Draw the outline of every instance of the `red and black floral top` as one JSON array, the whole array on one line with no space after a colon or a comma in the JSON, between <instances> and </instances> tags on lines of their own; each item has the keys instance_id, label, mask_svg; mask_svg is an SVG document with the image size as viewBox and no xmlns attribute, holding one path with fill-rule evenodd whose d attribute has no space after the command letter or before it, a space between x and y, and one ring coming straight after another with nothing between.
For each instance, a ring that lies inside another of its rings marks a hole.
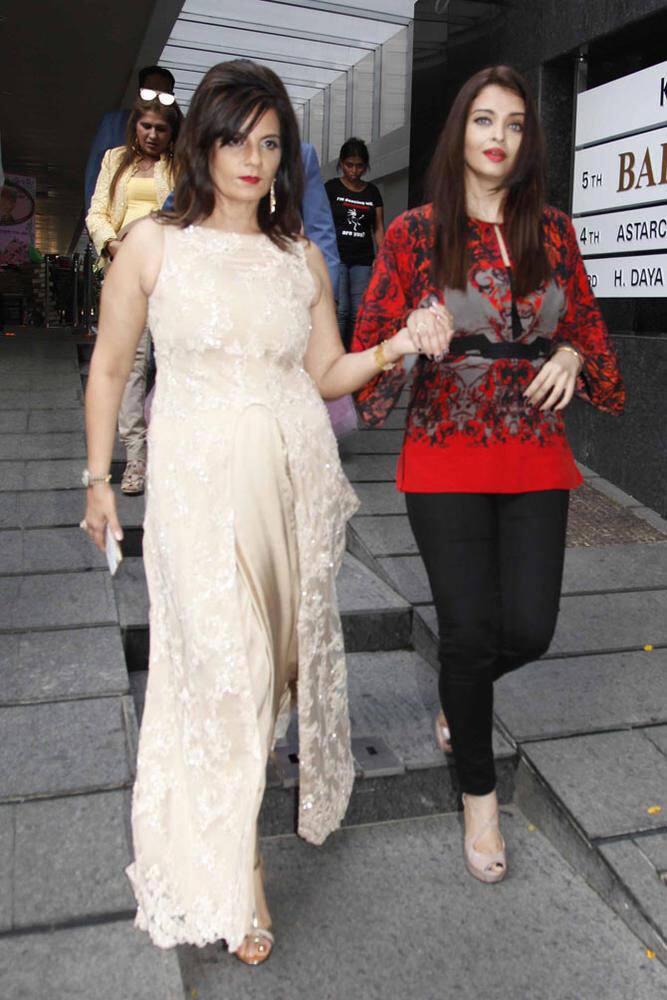
<instances>
[{"instance_id":1,"label":"red and black floral top","mask_svg":"<svg viewBox=\"0 0 667 1000\"><path fill-rule=\"evenodd\" d=\"M494 225L470 219L468 286L465 291L434 288L431 273L433 235L431 205L403 213L388 228L359 312L352 349L360 352L392 336L405 324L407 316L429 295L435 295L454 316L455 338L480 334L493 344L504 342L529 345L539 337L575 347L585 360L577 385L577 394L608 413L621 413L624 403L624 389L615 354L587 278L571 221L564 213L547 206L543 220L546 248L553 269L550 279L526 297L516 299L513 326L511 276L505 267ZM404 441L397 469L397 488L409 492L516 492L573 488L582 482L565 435L562 413L542 412L522 395L546 358L494 358L465 354L436 362L420 356L415 366ZM370 425L380 425L388 415L408 377L402 364L370 381L356 396L360 417Z\"/></svg>"}]
</instances>

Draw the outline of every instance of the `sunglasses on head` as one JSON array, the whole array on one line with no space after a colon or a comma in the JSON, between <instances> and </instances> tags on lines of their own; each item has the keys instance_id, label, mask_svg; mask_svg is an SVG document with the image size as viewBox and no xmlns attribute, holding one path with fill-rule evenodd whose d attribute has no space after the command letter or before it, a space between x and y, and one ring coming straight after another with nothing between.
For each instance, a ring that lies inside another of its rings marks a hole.
<instances>
[{"instance_id":1,"label":"sunglasses on head","mask_svg":"<svg viewBox=\"0 0 667 1000\"><path fill-rule=\"evenodd\" d=\"M151 101L157 98L162 105L169 106L175 102L175 95L167 92L163 92L148 88L140 88L139 93L142 100Z\"/></svg>"}]
</instances>

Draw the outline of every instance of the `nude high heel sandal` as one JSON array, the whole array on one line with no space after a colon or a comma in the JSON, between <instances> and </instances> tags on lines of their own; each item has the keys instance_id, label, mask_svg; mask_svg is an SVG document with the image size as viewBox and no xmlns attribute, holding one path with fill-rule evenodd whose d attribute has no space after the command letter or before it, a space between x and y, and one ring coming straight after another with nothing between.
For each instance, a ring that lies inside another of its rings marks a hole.
<instances>
[{"instance_id":1,"label":"nude high heel sandal","mask_svg":"<svg viewBox=\"0 0 667 1000\"><path fill-rule=\"evenodd\" d=\"M451 735L444 713L441 710L436 717L435 722L435 735L436 743L443 753L452 754Z\"/></svg>"},{"instance_id":2,"label":"nude high heel sandal","mask_svg":"<svg viewBox=\"0 0 667 1000\"><path fill-rule=\"evenodd\" d=\"M499 817L497 809L495 815L490 819L478 830L474 836L464 835L464 854L467 868L470 874L480 881L489 884L500 882L507 874L506 846L499 829ZM497 830L499 834L503 845L500 851L490 854L484 853L476 850L475 845L484 834L492 830ZM462 798L465 806L466 796L464 792Z\"/></svg>"},{"instance_id":3,"label":"nude high heel sandal","mask_svg":"<svg viewBox=\"0 0 667 1000\"><path fill-rule=\"evenodd\" d=\"M259 926L256 914L252 918L252 930L245 936L241 945L233 954L243 963L250 966L257 966L264 963L270 956L275 942L274 936L270 929ZM255 866L255 872L260 869L262 864L260 859Z\"/></svg>"}]
</instances>

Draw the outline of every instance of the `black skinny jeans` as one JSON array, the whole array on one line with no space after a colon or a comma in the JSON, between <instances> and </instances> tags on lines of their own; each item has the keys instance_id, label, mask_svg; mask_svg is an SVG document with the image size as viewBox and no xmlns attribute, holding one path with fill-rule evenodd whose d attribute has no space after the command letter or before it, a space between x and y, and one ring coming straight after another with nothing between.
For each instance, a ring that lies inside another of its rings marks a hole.
<instances>
[{"instance_id":1,"label":"black skinny jeans","mask_svg":"<svg viewBox=\"0 0 667 1000\"><path fill-rule=\"evenodd\" d=\"M455 764L461 790L477 796L489 793L496 787L492 746L493 682L504 674L538 658L547 650L556 625L562 577L569 492L563 489L516 494L406 493L408 517L431 584L439 626L440 698L450 728Z\"/></svg>"}]
</instances>

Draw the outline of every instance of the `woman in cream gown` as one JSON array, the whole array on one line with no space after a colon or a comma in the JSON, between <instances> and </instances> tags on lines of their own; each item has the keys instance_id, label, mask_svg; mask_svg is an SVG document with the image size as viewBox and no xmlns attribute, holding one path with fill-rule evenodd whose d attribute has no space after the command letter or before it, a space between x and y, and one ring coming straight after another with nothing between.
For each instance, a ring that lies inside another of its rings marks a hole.
<instances>
[{"instance_id":1,"label":"woman in cream gown","mask_svg":"<svg viewBox=\"0 0 667 1000\"><path fill-rule=\"evenodd\" d=\"M90 476L84 528L101 547L106 525L120 535L113 494L105 479L112 453L114 420L124 373L147 314L156 349L158 373L150 427L144 553L150 600L151 650L145 712L141 730L132 816L135 860L128 870L138 903L137 923L161 947L226 940L230 950L254 965L269 955L272 940L257 855L257 821L276 720L297 675L299 730L299 834L319 845L344 817L353 781L343 643L334 581L344 550L345 524L358 502L343 473L322 396L333 398L351 392L416 348L406 329L381 348L345 356L337 331L332 293L321 253L299 236L300 166L298 128L282 83L270 70L241 60L210 69L194 96L178 150L174 217L137 223L119 251L105 283L99 338L91 366L86 403ZM444 317L430 347L435 354L446 347L450 330Z\"/></svg>"}]
</instances>

